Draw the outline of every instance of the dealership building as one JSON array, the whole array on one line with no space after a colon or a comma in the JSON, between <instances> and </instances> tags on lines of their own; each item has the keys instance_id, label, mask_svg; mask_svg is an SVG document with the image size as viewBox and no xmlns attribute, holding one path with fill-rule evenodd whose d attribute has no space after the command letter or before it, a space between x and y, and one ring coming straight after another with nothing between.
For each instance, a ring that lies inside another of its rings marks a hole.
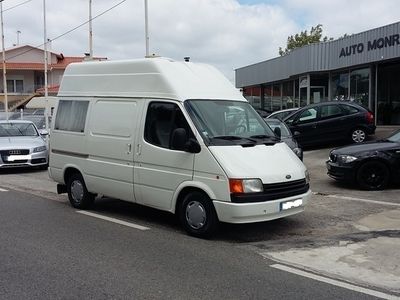
<instances>
[{"instance_id":1,"label":"dealership building","mask_svg":"<svg viewBox=\"0 0 400 300\"><path fill-rule=\"evenodd\" d=\"M378 125L400 125L400 22L399 22L335 40L317 43L295 49L286 55L237 69L235 75L236 87L242 89L244 95L255 108L271 111L294 107L300 107L310 104L326 101L344 100L357 102L373 111Z\"/></svg>"}]
</instances>

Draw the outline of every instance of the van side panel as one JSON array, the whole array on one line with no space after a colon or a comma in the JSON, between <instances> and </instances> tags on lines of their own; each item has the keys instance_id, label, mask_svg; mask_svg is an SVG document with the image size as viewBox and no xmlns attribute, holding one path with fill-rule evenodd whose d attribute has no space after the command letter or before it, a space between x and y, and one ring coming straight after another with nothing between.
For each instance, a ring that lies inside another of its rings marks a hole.
<instances>
[{"instance_id":1,"label":"van side panel","mask_svg":"<svg viewBox=\"0 0 400 300\"><path fill-rule=\"evenodd\" d=\"M93 190L97 193L129 201L135 201L133 186L133 154L135 147L134 143L136 134L139 108L137 101L133 99L95 99L92 104L89 118L87 150L89 156L87 160L85 170L86 176L85 180L89 190Z\"/></svg>"}]
</instances>

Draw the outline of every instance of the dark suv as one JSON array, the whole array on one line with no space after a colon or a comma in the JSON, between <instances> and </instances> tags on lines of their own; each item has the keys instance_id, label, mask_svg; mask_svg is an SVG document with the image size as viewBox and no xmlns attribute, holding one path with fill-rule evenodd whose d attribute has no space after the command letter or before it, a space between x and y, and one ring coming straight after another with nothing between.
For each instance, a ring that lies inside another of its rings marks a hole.
<instances>
[{"instance_id":1,"label":"dark suv","mask_svg":"<svg viewBox=\"0 0 400 300\"><path fill-rule=\"evenodd\" d=\"M364 142L368 134L374 134L376 127L374 121L373 113L367 109L353 102L344 102L332 101L309 105L300 109L294 113L286 117L284 121L289 127L298 142L302 147L312 145L341 140L348 140L355 143Z\"/></svg>"}]
</instances>

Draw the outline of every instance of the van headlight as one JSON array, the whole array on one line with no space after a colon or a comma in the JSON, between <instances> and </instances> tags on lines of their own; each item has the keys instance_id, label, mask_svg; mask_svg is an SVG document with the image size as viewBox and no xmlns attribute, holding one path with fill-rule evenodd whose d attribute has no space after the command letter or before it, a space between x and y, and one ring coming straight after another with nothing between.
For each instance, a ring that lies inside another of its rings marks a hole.
<instances>
[{"instance_id":1,"label":"van headlight","mask_svg":"<svg viewBox=\"0 0 400 300\"><path fill-rule=\"evenodd\" d=\"M308 170L305 170L305 176L306 184L309 184L310 182L310 176Z\"/></svg>"},{"instance_id":2,"label":"van headlight","mask_svg":"<svg viewBox=\"0 0 400 300\"><path fill-rule=\"evenodd\" d=\"M46 150L48 148L45 146L39 146L41 147L36 147L33 149L33 153L42 152Z\"/></svg>"},{"instance_id":3,"label":"van headlight","mask_svg":"<svg viewBox=\"0 0 400 300\"><path fill-rule=\"evenodd\" d=\"M353 162L353 161L357 160L357 157L356 157L349 155L338 155L337 160L340 163L345 164Z\"/></svg>"},{"instance_id":4,"label":"van headlight","mask_svg":"<svg viewBox=\"0 0 400 300\"><path fill-rule=\"evenodd\" d=\"M261 180L259 179L229 179L230 192L233 193L254 193L263 192L263 185Z\"/></svg>"}]
</instances>

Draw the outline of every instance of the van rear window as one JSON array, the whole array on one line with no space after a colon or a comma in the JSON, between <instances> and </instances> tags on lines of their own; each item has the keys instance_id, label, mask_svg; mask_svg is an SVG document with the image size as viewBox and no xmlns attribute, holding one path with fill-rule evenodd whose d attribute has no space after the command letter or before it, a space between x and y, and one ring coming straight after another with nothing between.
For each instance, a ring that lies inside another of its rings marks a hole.
<instances>
[{"instance_id":1,"label":"van rear window","mask_svg":"<svg viewBox=\"0 0 400 300\"><path fill-rule=\"evenodd\" d=\"M89 101L65 100L60 100L58 106L54 130L60 130L78 132L84 132L87 112Z\"/></svg>"}]
</instances>

